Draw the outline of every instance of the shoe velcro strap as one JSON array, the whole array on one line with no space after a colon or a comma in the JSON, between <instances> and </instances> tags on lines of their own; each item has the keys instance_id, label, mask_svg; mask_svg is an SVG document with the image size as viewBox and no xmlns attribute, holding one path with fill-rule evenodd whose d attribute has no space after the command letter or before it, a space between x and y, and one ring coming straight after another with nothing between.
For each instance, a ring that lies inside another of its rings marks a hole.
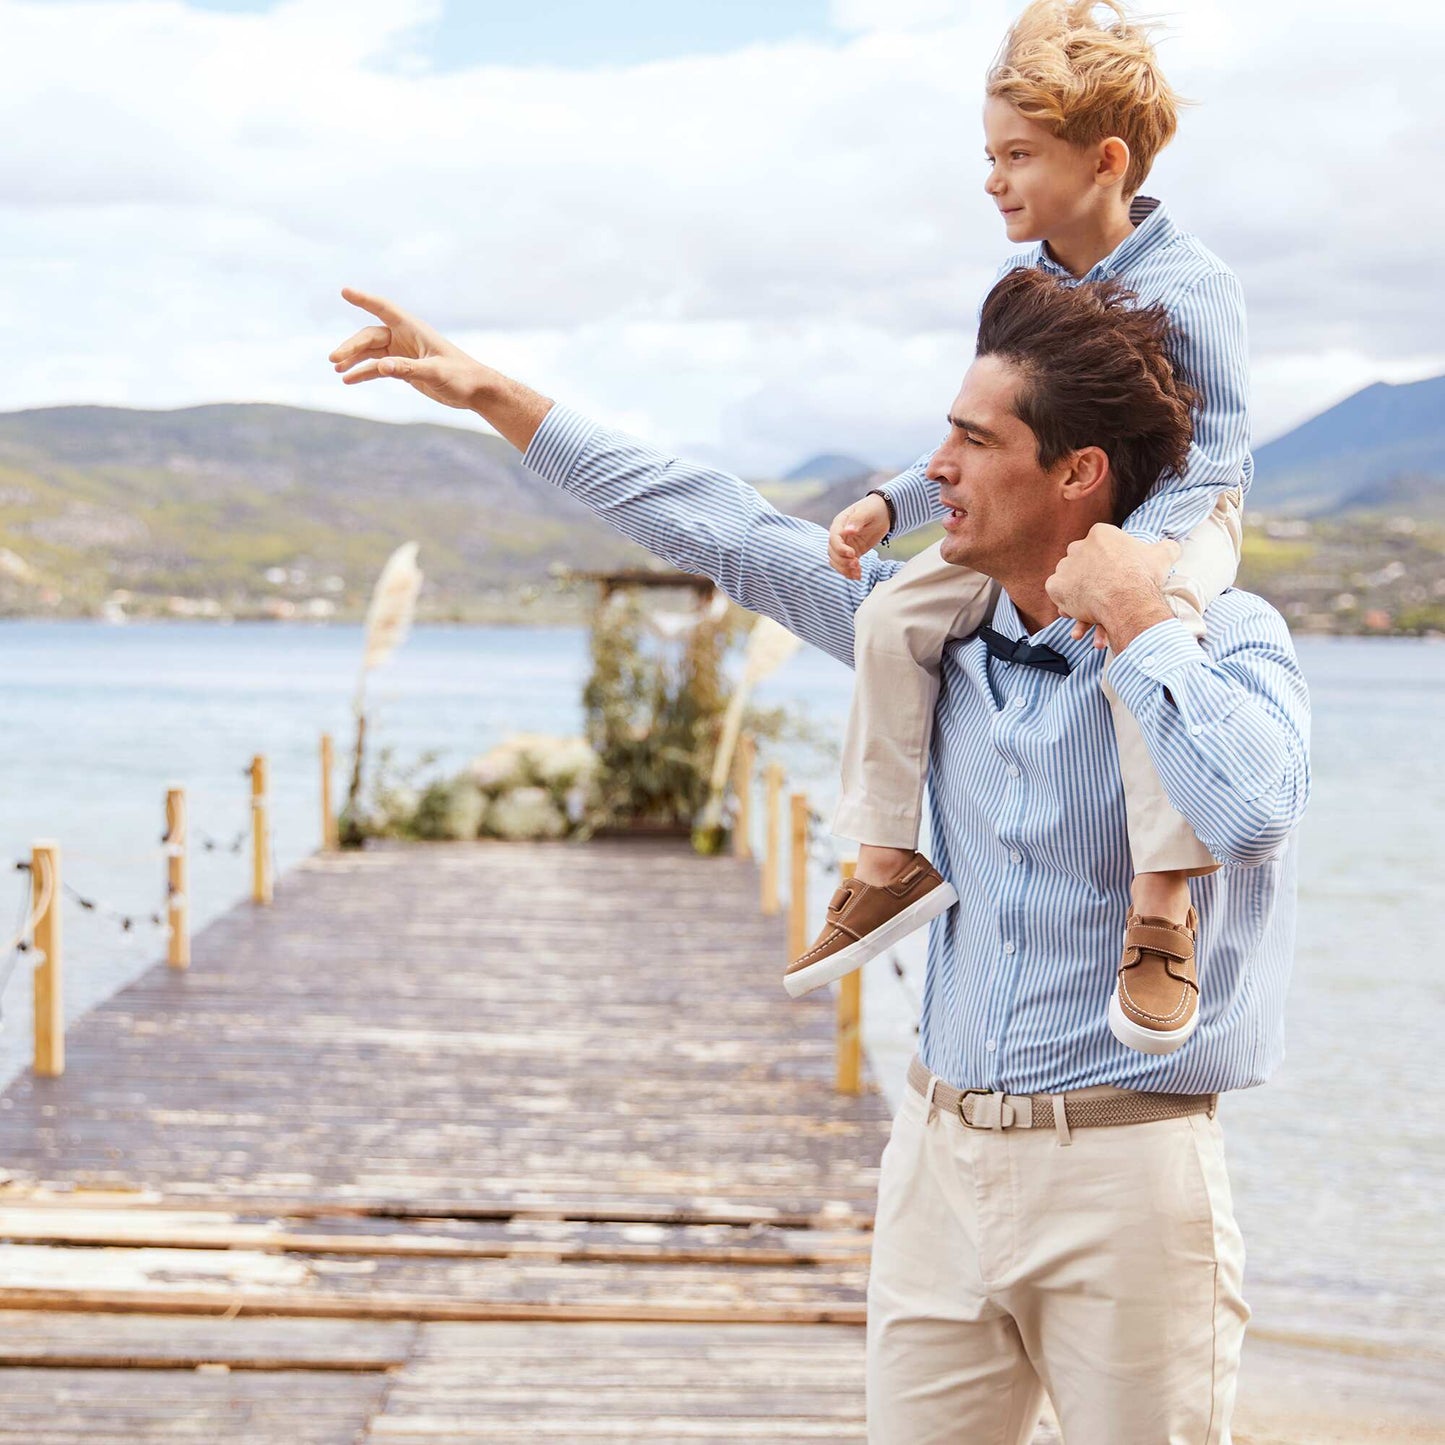
<instances>
[{"instance_id":1,"label":"shoe velcro strap","mask_svg":"<svg viewBox=\"0 0 1445 1445\"><path fill-rule=\"evenodd\" d=\"M841 932L855 940L859 939L864 935L857 927L849 924L847 917L858 897L869 886L856 884L849 881L839 886L829 904L827 912L827 921L835 931Z\"/></svg>"},{"instance_id":2,"label":"shoe velcro strap","mask_svg":"<svg viewBox=\"0 0 1445 1445\"><path fill-rule=\"evenodd\" d=\"M1194 955L1193 943L1187 935L1172 929L1148 924L1135 924L1126 929L1124 943L1125 949L1135 949L1164 955L1182 962L1191 961Z\"/></svg>"}]
</instances>

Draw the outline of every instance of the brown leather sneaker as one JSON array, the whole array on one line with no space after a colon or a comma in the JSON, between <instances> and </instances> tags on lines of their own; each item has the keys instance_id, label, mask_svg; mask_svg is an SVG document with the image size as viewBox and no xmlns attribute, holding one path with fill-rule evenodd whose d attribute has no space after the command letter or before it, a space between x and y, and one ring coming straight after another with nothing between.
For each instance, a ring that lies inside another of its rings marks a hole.
<instances>
[{"instance_id":1,"label":"brown leather sneaker","mask_svg":"<svg viewBox=\"0 0 1445 1445\"><path fill-rule=\"evenodd\" d=\"M1192 907L1183 926L1161 918L1142 918L1131 909L1127 917L1123 955L1109 1009L1109 1026L1114 1036L1126 1046L1153 1055L1170 1054L1184 1044L1198 1026L1198 986L1194 961L1194 942L1198 919Z\"/></svg>"},{"instance_id":2,"label":"brown leather sneaker","mask_svg":"<svg viewBox=\"0 0 1445 1445\"><path fill-rule=\"evenodd\" d=\"M794 998L853 971L957 902L957 894L922 855L915 852L909 864L889 886L874 886L857 879L846 880L834 894L827 911L827 923L812 948L788 965L784 978L785 989Z\"/></svg>"}]
</instances>

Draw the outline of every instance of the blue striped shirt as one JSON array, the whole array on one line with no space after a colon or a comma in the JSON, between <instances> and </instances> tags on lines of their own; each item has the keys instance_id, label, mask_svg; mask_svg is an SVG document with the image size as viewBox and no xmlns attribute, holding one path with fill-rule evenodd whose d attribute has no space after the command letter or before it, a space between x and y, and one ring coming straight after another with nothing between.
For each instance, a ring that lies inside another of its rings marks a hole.
<instances>
[{"instance_id":1,"label":"blue striped shirt","mask_svg":"<svg viewBox=\"0 0 1445 1445\"><path fill-rule=\"evenodd\" d=\"M1296 830L1309 790L1307 693L1283 619L1258 597L1231 589L1210 607L1205 646L1172 618L1139 635L1116 659L1109 678L1137 718L1170 797L1224 867L1192 885L1200 916L1201 1023L1175 1055L1153 1058L1116 1043L1105 1022L1132 878L1122 788L1109 705L1099 684L1104 656L1060 618L1033 636L1070 659L1068 676L990 660L978 638L951 642L944 653L930 764L930 813L935 863L962 901L932 925L919 1050L931 1070L956 1086L1042 1093L1104 1083L1133 1088L1207 1093L1261 1083L1281 1057L1283 1004L1294 944ZM525 455L528 467L580 500L618 530L681 569L707 575L740 605L771 617L850 667L853 661L855 613L869 591L899 568L869 553L856 583L828 566L824 529L778 512L749 485L722 472L688 464L557 406L548 413ZM994 615L997 629L1016 637L1024 630L1005 592Z\"/></svg>"},{"instance_id":2,"label":"blue striped shirt","mask_svg":"<svg viewBox=\"0 0 1445 1445\"><path fill-rule=\"evenodd\" d=\"M1155 198L1139 196L1130 209L1136 227L1117 248L1078 279L1052 259L1042 242L1007 259L997 277L1022 267L1037 267L1071 285L1115 277L1138 295L1140 304L1161 304L1171 320L1170 354L1177 371L1201 393L1201 405L1194 419L1194 434L1184 473L1162 480L1125 522L1125 530L1145 538L1186 537L1209 515L1220 493L1237 487L1247 494L1253 474L1249 432L1249 373L1244 300L1240 283L1228 267L1193 236L1181 230ZM937 487L925 473L932 451L883 487L894 507L896 537L941 517Z\"/></svg>"}]
</instances>

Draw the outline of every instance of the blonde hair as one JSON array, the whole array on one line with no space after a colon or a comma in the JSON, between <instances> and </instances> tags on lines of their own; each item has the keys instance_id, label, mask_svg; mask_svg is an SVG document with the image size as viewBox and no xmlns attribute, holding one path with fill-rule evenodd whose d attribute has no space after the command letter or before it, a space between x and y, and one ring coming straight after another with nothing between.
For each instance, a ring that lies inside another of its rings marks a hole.
<instances>
[{"instance_id":1,"label":"blonde hair","mask_svg":"<svg viewBox=\"0 0 1445 1445\"><path fill-rule=\"evenodd\" d=\"M985 93L1005 101L1025 116L1071 144L1088 145L1116 135L1129 146L1130 161L1122 186L1126 200L1139 191L1156 157L1176 133L1178 107L1188 103L1175 93L1161 74L1152 43L1152 26L1141 19L1131 19L1118 0L1032 0L1010 29L988 74ZM1114 15L1113 23L1098 24L1092 14L1100 4Z\"/></svg>"}]
</instances>

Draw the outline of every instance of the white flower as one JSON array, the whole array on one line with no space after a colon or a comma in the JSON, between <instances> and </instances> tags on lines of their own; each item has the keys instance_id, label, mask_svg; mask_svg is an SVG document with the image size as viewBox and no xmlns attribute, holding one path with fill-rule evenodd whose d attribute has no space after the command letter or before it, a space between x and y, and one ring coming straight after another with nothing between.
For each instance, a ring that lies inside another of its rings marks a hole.
<instances>
[{"instance_id":1,"label":"white flower","mask_svg":"<svg viewBox=\"0 0 1445 1445\"><path fill-rule=\"evenodd\" d=\"M521 787L504 794L488 808L483 829L483 833L510 840L518 840L563 837L568 830L567 820L545 789L538 787Z\"/></svg>"},{"instance_id":2,"label":"white flower","mask_svg":"<svg viewBox=\"0 0 1445 1445\"><path fill-rule=\"evenodd\" d=\"M440 839L463 840L476 838L487 808L486 797L474 781L463 775L445 784L445 791L435 800L433 816L429 820L429 835Z\"/></svg>"},{"instance_id":3,"label":"white flower","mask_svg":"<svg viewBox=\"0 0 1445 1445\"><path fill-rule=\"evenodd\" d=\"M539 781L552 789L565 789L581 784L585 785L597 776L601 768L601 760L584 738L567 738L546 740L551 744L547 749L534 752L533 759Z\"/></svg>"},{"instance_id":4,"label":"white flower","mask_svg":"<svg viewBox=\"0 0 1445 1445\"><path fill-rule=\"evenodd\" d=\"M520 739L512 736L470 763L468 770L476 784L486 791L495 792L529 784L533 779L528 755Z\"/></svg>"}]
</instances>

